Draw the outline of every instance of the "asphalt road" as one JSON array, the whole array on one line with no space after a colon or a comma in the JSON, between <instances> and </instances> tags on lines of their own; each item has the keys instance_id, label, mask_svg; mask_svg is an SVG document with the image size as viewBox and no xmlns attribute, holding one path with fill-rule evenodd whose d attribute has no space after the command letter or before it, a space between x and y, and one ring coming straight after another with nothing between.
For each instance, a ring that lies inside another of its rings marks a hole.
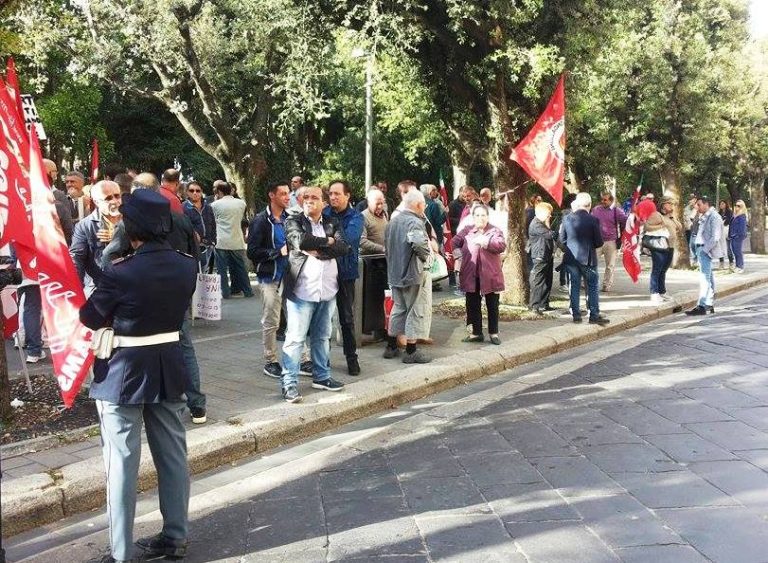
<instances>
[{"instance_id":1,"label":"asphalt road","mask_svg":"<svg viewBox=\"0 0 768 563\"><path fill-rule=\"evenodd\" d=\"M279 450L194 478L191 510L189 561L253 561L266 562L377 561L387 563L434 561L523 562L764 562L768 561L768 385L768 289L760 289L717 303L717 315L694 319L678 315L469 385L347 426L307 442ZM80 516L16 538L7 547L10 561L84 562L103 553L108 540L102 512ZM160 519L154 492L140 496L136 537L156 533Z\"/></svg>"}]
</instances>

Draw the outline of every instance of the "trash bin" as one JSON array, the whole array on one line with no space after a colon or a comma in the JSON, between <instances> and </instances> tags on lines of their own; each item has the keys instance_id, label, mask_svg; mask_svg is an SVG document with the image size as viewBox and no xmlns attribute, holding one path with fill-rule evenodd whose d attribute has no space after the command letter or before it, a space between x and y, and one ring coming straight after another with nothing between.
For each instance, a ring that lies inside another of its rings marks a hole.
<instances>
[{"instance_id":1,"label":"trash bin","mask_svg":"<svg viewBox=\"0 0 768 563\"><path fill-rule=\"evenodd\" d=\"M387 280L387 267L384 255L371 255L361 256L362 268L362 313L361 332L365 334L383 334L385 329L384 299L385 291L388 287Z\"/></svg>"}]
</instances>

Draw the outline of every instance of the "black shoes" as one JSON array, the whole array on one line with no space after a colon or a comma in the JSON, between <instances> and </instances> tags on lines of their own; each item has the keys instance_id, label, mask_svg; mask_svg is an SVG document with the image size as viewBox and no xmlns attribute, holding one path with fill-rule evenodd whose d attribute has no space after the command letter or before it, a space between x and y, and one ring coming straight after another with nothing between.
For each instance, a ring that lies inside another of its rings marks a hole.
<instances>
[{"instance_id":1,"label":"black shoes","mask_svg":"<svg viewBox=\"0 0 768 563\"><path fill-rule=\"evenodd\" d=\"M703 316L709 314L715 314L714 306L706 306L698 305L689 310L685 311L685 314L691 316Z\"/></svg>"},{"instance_id":2,"label":"black shoes","mask_svg":"<svg viewBox=\"0 0 768 563\"><path fill-rule=\"evenodd\" d=\"M193 425L194 424L203 424L207 422L206 408L200 407L190 407L190 412Z\"/></svg>"},{"instance_id":3,"label":"black shoes","mask_svg":"<svg viewBox=\"0 0 768 563\"><path fill-rule=\"evenodd\" d=\"M278 379L282 377L282 368L278 362L270 362L264 366L263 372L266 376Z\"/></svg>"},{"instance_id":4,"label":"black shoes","mask_svg":"<svg viewBox=\"0 0 768 563\"><path fill-rule=\"evenodd\" d=\"M289 403L297 403L302 401L302 397L299 392L297 386L291 385L287 387L282 389L282 395L284 400Z\"/></svg>"},{"instance_id":5,"label":"black shoes","mask_svg":"<svg viewBox=\"0 0 768 563\"><path fill-rule=\"evenodd\" d=\"M285 340L285 331L278 330L276 333L276 340L282 342L286 341Z\"/></svg>"},{"instance_id":6,"label":"black shoes","mask_svg":"<svg viewBox=\"0 0 768 563\"><path fill-rule=\"evenodd\" d=\"M396 358L396 357L400 356L401 352L398 348L394 348L394 349L387 346L383 354L383 358L388 359Z\"/></svg>"},{"instance_id":7,"label":"black shoes","mask_svg":"<svg viewBox=\"0 0 768 563\"><path fill-rule=\"evenodd\" d=\"M329 378L323 381L312 381L312 388L335 392L341 391L344 387L344 384L333 379L329 377Z\"/></svg>"},{"instance_id":8,"label":"black shoes","mask_svg":"<svg viewBox=\"0 0 768 563\"><path fill-rule=\"evenodd\" d=\"M355 357L351 357L347 359L348 374L351 376L356 376L361 373L361 369L358 360L359 359Z\"/></svg>"},{"instance_id":9,"label":"black shoes","mask_svg":"<svg viewBox=\"0 0 768 563\"><path fill-rule=\"evenodd\" d=\"M406 364L424 364L432 362L432 358L423 353L421 350L418 349L411 353L406 352L402 358L402 362Z\"/></svg>"},{"instance_id":10,"label":"black shoes","mask_svg":"<svg viewBox=\"0 0 768 563\"><path fill-rule=\"evenodd\" d=\"M590 318L589 320L589 324L595 324L600 326L604 326L610 323L610 321L608 318L601 316L596 317L598 318Z\"/></svg>"},{"instance_id":11,"label":"black shoes","mask_svg":"<svg viewBox=\"0 0 768 563\"><path fill-rule=\"evenodd\" d=\"M582 318L580 317L573 317L573 323L580 324L578 323L582 323Z\"/></svg>"},{"instance_id":12,"label":"black shoes","mask_svg":"<svg viewBox=\"0 0 768 563\"><path fill-rule=\"evenodd\" d=\"M169 538L161 533L155 536L138 540L137 544L144 552L144 557L161 557L161 556L178 559L184 558L187 550L187 541Z\"/></svg>"},{"instance_id":13,"label":"black shoes","mask_svg":"<svg viewBox=\"0 0 768 563\"><path fill-rule=\"evenodd\" d=\"M484 337L483 334L477 335L472 334L467 336L462 339L462 342L467 343L479 343L484 341Z\"/></svg>"},{"instance_id":14,"label":"black shoes","mask_svg":"<svg viewBox=\"0 0 768 563\"><path fill-rule=\"evenodd\" d=\"M299 375L310 377L313 375L313 365L312 361L305 361L300 364Z\"/></svg>"}]
</instances>

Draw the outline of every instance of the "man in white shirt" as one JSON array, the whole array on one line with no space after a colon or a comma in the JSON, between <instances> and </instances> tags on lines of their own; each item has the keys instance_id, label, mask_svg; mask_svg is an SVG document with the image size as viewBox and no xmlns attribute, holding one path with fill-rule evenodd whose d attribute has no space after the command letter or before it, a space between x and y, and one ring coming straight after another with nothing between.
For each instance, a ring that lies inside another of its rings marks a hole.
<instances>
[{"instance_id":1,"label":"man in white shirt","mask_svg":"<svg viewBox=\"0 0 768 563\"><path fill-rule=\"evenodd\" d=\"M232 285L243 289L243 296L250 299L253 295L245 264L244 255L246 246L242 230L240 226L246 210L246 204L243 200L234 198L232 194L232 188L228 183L224 182L217 185L215 189L216 200L211 204L215 219L217 231L216 256L217 270L221 278L221 290L223 299L229 299L231 295L231 290L227 272L232 274Z\"/></svg>"},{"instance_id":2,"label":"man in white shirt","mask_svg":"<svg viewBox=\"0 0 768 563\"><path fill-rule=\"evenodd\" d=\"M331 321L335 308L338 289L338 267L336 259L351 253L351 248L343 238L339 221L334 217L322 215L323 195L320 187L307 187L304 192L303 212L291 215L286 219L285 233L289 254L289 267L284 278L287 316L287 328L283 351L282 395L285 401L295 403L303 400L297 388L302 350L311 326L310 345L312 364L313 388L330 391L341 391L344 384L331 378L329 367L329 354L331 330Z\"/></svg>"}]
</instances>

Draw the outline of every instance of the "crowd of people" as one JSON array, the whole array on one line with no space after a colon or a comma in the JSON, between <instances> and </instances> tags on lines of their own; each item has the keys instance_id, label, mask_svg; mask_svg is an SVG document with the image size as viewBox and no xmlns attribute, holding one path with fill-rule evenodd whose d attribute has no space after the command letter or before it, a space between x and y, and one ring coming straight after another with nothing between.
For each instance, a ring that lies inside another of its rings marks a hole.
<instances>
[{"instance_id":1,"label":"crowd of people","mask_svg":"<svg viewBox=\"0 0 768 563\"><path fill-rule=\"evenodd\" d=\"M120 169L90 186L78 171L64 175L65 192L54 187L56 209L72 259L89 299L79 314L82 322L94 330L111 329L115 334L114 349L96 361L90 393L98 408L106 468L111 552L104 561L130 561L142 425L157 469L163 528L158 535L137 542L147 556L183 557L186 553L189 486L183 413L186 406L195 425L207 422L206 397L201 389L200 372L190 333L189 307L198 271L217 269L223 299L254 297L248 271L251 265L262 300L263 374L278 380L283 400L293 404L302 400L298 376L310 376L311 388L338 393L345 385L331 376L329 352L333 316L337 312L348 375L360 375L355 325L356 293L362 255L369 271L367 323L374 340L384 342L383 358L421 365L432 361L422 346L431 342L433 273L447 256L454 261L450 282L465 298L467 343L485 342L482 307L485 301L488 341L499 345L499 295L505 290L502 262L506 249L505 224L494 224L494 207L505 205L490 189L465 186L446 207L436 186L404 180L397 185L397 198L383 181L369 188L364 199L355 204L349 183L339 178L325 188L306 186L300 176L268 186L268 204L251 218L233 183L217 180L209 197L199 182L182 183L178 170L168 169L160 176ZM723 200L716 210L706 196L691 196L680 223L675 217L675 200L646 194L627 214L606 192L594 208L589 193L569 194L560 213L536 195L526 208L527 246L531 312L542 315L551 310L554 271L559 271L561 288L569 293L572 321L581 324L580 292L585 288L589 323L603 326L610 322L600 311L600 294L613 290L620 239L630 220L639 222L641 246L651 259L649 293L654 305L669 299L665 278L683 231L700 276L700 299L689 315L713 314L715 289L713 266L727 257L735 272L744 272L743 243L748 231L745 202L738 200L733 209ZM24 296L24 322L28 363L44 358L40 330L40 290L35 281L25 279L18 293ZM52 187L59 178L55 163L44 161ZM559 248L563 262L553 266ZM598 256L606 265L601 277Z\"/></svg>"}]
</instances>

